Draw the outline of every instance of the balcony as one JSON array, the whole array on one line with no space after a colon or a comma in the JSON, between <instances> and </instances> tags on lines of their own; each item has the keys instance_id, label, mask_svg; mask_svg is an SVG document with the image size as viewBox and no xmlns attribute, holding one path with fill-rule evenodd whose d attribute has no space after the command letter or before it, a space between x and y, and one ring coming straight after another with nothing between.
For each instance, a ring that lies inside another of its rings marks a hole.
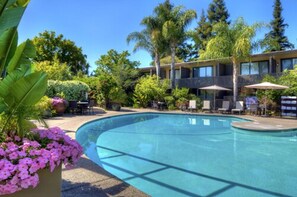
<instances>
[{"instance_id":1,"label":"balcony","mask_svg":"<svg viewBox=\"0 0 297 197\"><path fill-rule=\"evenodd\" d=\"M180 87L193 88L199 88L207 86L210 86L215 84L220 86L232 89L233 85L233 77L230 75L226 76L207 77L195 78L187 78L177 79L176 82L176 86ZM243 87L243 86L261 82L261 81L265 75L239 75L238 78L238 87ZM270 73L270 75L276 76L280 76L281 74L282 73L275 74L277 73Z\"/></svg>"}]
</instances>

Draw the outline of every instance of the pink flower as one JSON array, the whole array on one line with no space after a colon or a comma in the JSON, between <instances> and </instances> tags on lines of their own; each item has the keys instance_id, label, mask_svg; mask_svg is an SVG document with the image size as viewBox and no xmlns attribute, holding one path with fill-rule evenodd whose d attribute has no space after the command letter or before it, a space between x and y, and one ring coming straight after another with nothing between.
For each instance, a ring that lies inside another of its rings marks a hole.
<instances>
[{"instance_id":1,"label":"pink flower","mask_svg":"<svg viewBox=\"0 0 297 197\"><path fill-rule=\"evenodd\" d=\"M10 170L1 170L0 173L0 179L1 181L6 179L12 174L8 171Z\"/></svg>"},{"instance_id":2,"label":"pink flower","mask_svg":"<svg viewBox=\"0 0 297 197\"><path fill-rule=\"evenodd\" d=\"M18 158L18 153L16 152L12 152L14 153L9 154L9 158L10 160L14 160Z\"/></svg>"},{"instance_id":3,"label":"pink flower","mask_svg":"<svg viewBox=\"0 0 297 197\"><path fill-rule=\"evenodd\" d=\"M82 154L82 147L74 140L67 136L59 127L55 127L47 129L36 129L32 131L37 137L38 141L29 139L22 139L17 136L6 138L6 142L0 142L0 195L10 194L25 188L32 187L36 187L39 181L38 170L49 167L50 171L52 171L63 162L66 168L73 165L79 159Z\"/></svg>"}]
</instances>

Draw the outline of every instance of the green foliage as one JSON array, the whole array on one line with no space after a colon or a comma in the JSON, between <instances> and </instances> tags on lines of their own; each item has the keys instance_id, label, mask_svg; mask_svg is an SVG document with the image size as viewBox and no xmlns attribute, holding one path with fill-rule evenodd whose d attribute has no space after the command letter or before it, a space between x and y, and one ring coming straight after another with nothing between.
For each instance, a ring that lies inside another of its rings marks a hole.
<instances>
[{"instance_id":1,"label":"green foliage","mask_svg":"<svg viewBox=\"0 0 297 197\"><path fill-rule=\"evenodd\" d=\"M116 99L117 101L121 103L125 101L121 100L121 99L126 98L125 93L117 84L117 83L113 75L106 73L102 73L98 76L99 82L99 83L97 87L100 94L99 99L101 98L101 100L98 100L98 104L105 108L110 108L110 104L112 100L112 99ZM124 95L119 95L122 94ZM118 96L119 98L116 97Z\"/></svg>"},{"instance_id":2,"label":"green foliage","mask_svg":"<svg viewBox=\"0 0 297 197\"><path fill-rule=\"evenodd\" d=\"M39 115L43 117L46 117L51 116L51 110L52 106L51 103L51 99L49 97L45 96L43 96L38 103L34 106L36 110L37 115Z\"/></svg>"},{"instance_id":3,"label":"green foliage","mask_svg":"<svg viewBox=\"0 0 297 197\"><path fill-rule=\"evenodd\" d=\"M138 78L139 71L138 70L139 62L133 61L131 61L127 58L131 55L126 51L121 52L123 53L118 53L117 51L113 50L109 50L106 55L102 55L96 62L97 68L95 71L95 75L99 76L98 75L107 73L113 75L114 79L115 79L118 86L122 87L125 91L126 93L133 89L134 84L136 79Z\"/></svg>"},{"instance_id":4,"label":"green foliage","mask_svg":"<svg viewBox=\"0 0 297 197\"><path fill-rule=\"evenodd\" d=\"M270 22L271 30L269 33L267 33L261 43L262 47L265 48L265 52L272 51L279 51L289 49L294 49L294 44L290 43L288 39L285 35L285 28L289 25L285 23L284 24L284 19L282 16L282 10L281 1L279 0L275 0L274 5L273 16L273 20Z\"/></svg>"},{"instance_id":5,"label":"green foliage","mask_svg":"<svg viewBox=\"0 0 297 197\"><path fill-rule=\"evenodd\" d=\"M95 75L99 78L98 92L103 94L104 102L107 108L109 105L110 101L122 103L122 104L127 102L127 96L133 92L136 81L139 75L139 72L137 68L140 63L135 61L131 61L127 58L131 55L126 51L119 53L114 50L110 50L106 55L102 55L96 62L98 67L95 71ZM111 96L116 95L118 96Z\"/></svg>"},{"instance_id":6,"label":"green foliage","mask_svg":"<svg viewBox=\"0 0 297 197\"><path fill-rule=\"evenodd\" d=\"M238 88L237 89L238 69L240 60L249 59L250 54L256 43L253 43L253 39L256 34L256 30L262 26L256 23L250 26L246 24L243 18L238 18L233 24L229 25L226 23L218 23L213 26L213 32L216 36L210 39L208 43L205 51L201 50L199 51L200 59L218 59L228 61L232 60L233 66L233 99L234 103L237 100Z\"/></svg>"},{"instance_id":7,"label":"green foliage","mask_svg":"<svg viewBox=\"0 0 297 197\"><path fill-rule=\"evenodd\" d=\"M208 16L207 16L209 21L212 26L216 24L217 23L221 23L219 22L230 24L230 21L228 21L229 15L227 8L226 8L224 0L213 0L212 4L211 2L210 4L207 13L208 11Z\"/></svg>"},{"instance_id":8,"label":"green foliage","mask_svg":"<svg viewBox=\"0 0 297 197\"><path fill-rule=\"evenodd\" d=\"M171 4L169 0L167 0L162 4L161 4L155 8L155 12L157 16L158 19L162 21L162 34L168 44L168 48L170 49L171 57L172 57L171 64L171 85L174 89L175 85L175 56L177 49L177 47L183 43L186 39L187 38L186 29L187 27L196 16L196 12L193 10L185 10L183 6L179 6L175 7Z\"/></svg>"},{"instance_id":9,"label":"green foliage","mask_svg":"<svg viewBox=\"0 0 297 197\"><path fill-rule=\"evenodd\" d=\"M166 103L169 110L175 110L176 109L175 102L175 98L172 96L165 96L164 99Z\"/></svg>"},{"instance_id":10,"label":"green foliage","mask_svg":"<svg viewBox=\"0 0 297 197\"><path fill-rule=\"evenodd\" d=\"M4 112L7 119L2 128L2 132L5 130L7 125L9 125L12 120L16 121L18 129L16 131L18 136L23 137L27 131L25 129L23 124L25 119L31 117L31 111L30 106L34 106L41 98L44 94L47 86L47 81L46 74L41 72L32 72L30 67L22 66L21 68L17 69L10 73L1 81L0 86L0 94L1 100L0 105L1 107L0 112L2 113Z\"/></svg>"},{"instance_id":11,"label":"green foliage","mask_svg":"<svg viewBox=\"0 0 297 197\"><path fill-rule=\"evenodd\" d=\"M71 80L72 78L70 70L66 63L60 63L58 59L54 59L54 61L49 61L35 62L34 64L35 70L40 71L47 73L48 77L48 79L53 80L61 80L59 81Z\"/></svg>"},{"instance_id":12,"label":"green foliage","mask_svg":"<svg viewBox=\"0 0 297 197\"><path fill-rule=\"evenodd\" d=\"M74 100L78 101L81 100L85 100L85 93L86 93L90 90L88 85L82 82L78 81L57 81L49 80L48 83L48 87L46 91L46 94L47 96L52 98L58 95L63 93L65 95L65 99L69 101L70 100Z\"/></svg>"},{"instance_id":13,"label":"green foliage","mask_svg":"<svg viewBox=\"0 0 297 197\"><path fill-rule=\"evenodd\" d=\"M160 61L161 65L167 65L171 63L171 56L165 56L167 57L163 57ZM182 60L177 57L175 57L175 62L180 63L184 61Z\"/></svg>"},{"instance_id":14,"label":"green foliage","mask_svg":"<svg viewBox=\"0 0 297 197\"><path fill-rule=\"evenodd\" d=\"M187 88L179 88L175 87L177 88L173 89L172 93L173 97L177 100L181 98L186 98L188 97L189 89Z\"/></svg>"},{"instance_id":15,"label":"green foliage","mask_svg":"<svg viewBox=\"0 0 297 197\"><path fill-rule=\"evenodd\" d=\"M198 57L198 50L196 44L188 43L186 41L180 45L179 46L177 49L177 55L176 53L177 58L184 62L186 62L197 61Z\"/></svg>"},{"instance_id":16,"label":"green foliage","mask_svg":"<svg viewBox=\"0 0 297 197\"><path fill-rule=\"evenodd\" d=\"M47 77L45 73L41 72L34 72L31 66L31 58L34 58L35 50L30 41L28 40L17 47L17 42L18 38L17 33L17 27L29 1L23 0L3 0L0 4L0 72L4 74L4 78L0 83L0 110L1 140L5 140L7 136L17 135L20 137L30 137L30 130L34 125L28 121L34 119L41 120L40 116L36 115L34 106L39 101L46 91L47 83Z\"/></svg>"},{"instance_id":17,"label":"green foliage","mask_svg":"<svg viewBox=\"0 0 297 197\"><path fill-rule=\"evenodd\" d=\"M279 79L280 84L288 86L289 88L284 90L283 93L283 95L290 95L297 96L297 67L296 64L293 70L288 70L284 71L282 76Z\"/></svg>"},{"instance_id":18,"label":"green foliage","mask_svg":"<svg viewBox=\"0 0 297 197\"><path fill-rule=\"evenodd\" d=\"M75 76L73 79L77 81L80 81L85 83L89 86L90 90L88 95L89 99L99 100L98 99L100 93L98 89L99 79L98 77L92 76L83 75L81 76Z\"/></svg>"},{"instance_id":19,"label":"green foliage","mask_svg":"<svg viewBox=\"0 0 297 197\"><path fill-rule=\"evenodd\" d=\"M169 84L167 80L157 80L157 76L153 75L155 76L147 76L140 78L135 88L134 94L134 98L135 98L134 102L139 104L140 107L147 107L151 101L155 100L156 101L163 101L166 94L166 90L169 88Z\"/></svg>"},{"instance_id":20,"label":"green foliage","mask_svg":"<svg viewBox=\"0 0 297 197\"><path fill-rule=\"evenodd\" d=\"M64 38L62 34L56 36L56 33L52 31L46 31L41 33L37 36L33 38L33 43L36 49L37 53L36 57L34 59L35 61L40 62L47 61L54 62L55 59L58 59L62 63L66 63L70 67L70 71L74 74L76 74L80 71L86 74L88 73L89 65L87 62L86 57L83 53L81 47L77 47L73 41Z\"/></svg>"},{"instance_id":21,"label":"green foliage","mask_svg":"<svg viewBox=\"0 0 297 197\"><path fill-rule=\"evenodd\" d=\"M210 23L208 22L204 13L204 10L202 10L202 11L199 22L198 21L198 25L195 29L194 32L191 32L191 36L193 39L195 43L197 48L201 50L205 50L207 45L207 43L211 37L212 27ZM197 54L198 56L198 52L197 50Z\"/></svg>"}]
</instances>

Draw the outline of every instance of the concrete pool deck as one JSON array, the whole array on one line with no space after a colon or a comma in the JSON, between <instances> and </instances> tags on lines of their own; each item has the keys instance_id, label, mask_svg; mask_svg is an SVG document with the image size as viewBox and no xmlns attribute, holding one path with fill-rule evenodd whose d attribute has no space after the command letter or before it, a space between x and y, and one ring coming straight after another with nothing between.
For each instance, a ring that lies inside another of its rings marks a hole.
<instances>
[{"instance_id":1,"label":"concrete pool deck","mask_svg":"<svg viewBox=\"0 0 297 197\"><path fill-rule=\"evenodd\" d=\"M80 160L77 166L72 169L67 169L63 168L62 173L62 197L84 196L88 197L97 196L103 197L108 196L122 196L127 197L138 196L136 197L149 196L144 193L118 179L97 165L95 164L84 155ZM75 132L81 125L89 121L115 115L136 113L139 112L161 112L156 110L144 109L135 109L125 108L119 112L113 111L104 111L97 108L94 115L71 115L67 114L63 116L45 120L49 126L57 126L63 129L70 137L75 138ZM253 120L249 122L233 122L234 127L248 130L261 131L269 131L273 130L278 131L297 129L297 119L288 119L265 117L242 115L231 115L238 117ZM174 111L171 113L177 113L184 114L189 112ZM202 113L202 115L219 115L217 114L208 114ZM169 113L166 111L160 111L163 113Z\"/></svg>"}]
</instances>

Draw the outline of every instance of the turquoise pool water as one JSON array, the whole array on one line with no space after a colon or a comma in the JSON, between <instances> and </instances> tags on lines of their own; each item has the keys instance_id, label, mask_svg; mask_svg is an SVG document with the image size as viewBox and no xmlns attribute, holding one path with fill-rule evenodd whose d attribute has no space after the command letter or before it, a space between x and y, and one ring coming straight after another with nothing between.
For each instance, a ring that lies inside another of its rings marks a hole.
<instances>
[{"instance_id":1,"label":"turquoise pool water","mask_svg":"<svg viewBox=\"0 0 297 197\"><path fill-rule=\"evenodd\" d=\"M190 196L297 196L297 141L296 132L270 133L257 133L232 129L230 125L232 121L247 121L243 119L219 116L204 116L188 114L170 114L145 113L121 116L98 120L84 125L77 132L76 138L83 147L86 155L93 161L119 178L148 194L152 196L169 197Z\"/></svg>"}]
</instances>

